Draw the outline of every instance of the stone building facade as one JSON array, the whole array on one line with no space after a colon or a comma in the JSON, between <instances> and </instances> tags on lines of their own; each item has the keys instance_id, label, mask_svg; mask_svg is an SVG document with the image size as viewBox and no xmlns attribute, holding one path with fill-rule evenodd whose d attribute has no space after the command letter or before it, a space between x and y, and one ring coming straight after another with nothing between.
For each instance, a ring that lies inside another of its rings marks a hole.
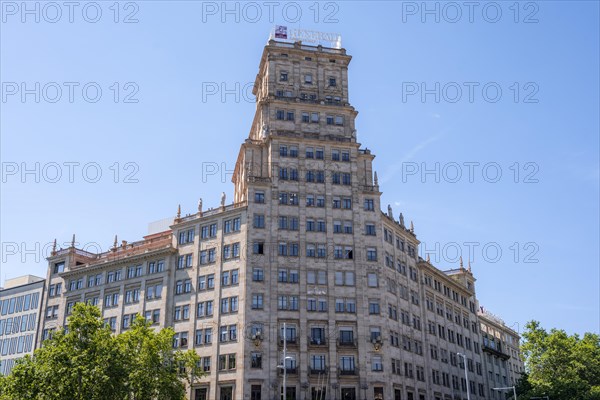
<instances>
[{"instance_id":1,"label":"stone building facade","mask_svg":"<svg viewBox=\"0 0 600 400\"><path fill-rule=\"evenodd\" d=\"M81 300L100 306L106 321L117 334L126 329L137 312L161 327L175 327L174 348L194 348L202 358L199 366L207 373L192 389L194 400L280 399L285 382L287 399L349 399L439 400L464 399L489 398L475 292L475 279L469 268L443 271L418 256L419 241L412 222L406 224L402 213L395 217L391 208L381 213L379 185L372 164L375 156L358 142L354 121L358 113L349 102L348 68L351 58L345 50L270 40L264 50L254 88L257 106L249 137L242 143L233 176L234 203L227 205L224 193L220 207L204 210L200 200L197 211L183 216L179 210L169 230L145 237L142 242L114 244L113 250L97 255L74 248L55 250L50 258L40 342L59 326L64 325L73 304Z\"/></svg>"}]
</instances>

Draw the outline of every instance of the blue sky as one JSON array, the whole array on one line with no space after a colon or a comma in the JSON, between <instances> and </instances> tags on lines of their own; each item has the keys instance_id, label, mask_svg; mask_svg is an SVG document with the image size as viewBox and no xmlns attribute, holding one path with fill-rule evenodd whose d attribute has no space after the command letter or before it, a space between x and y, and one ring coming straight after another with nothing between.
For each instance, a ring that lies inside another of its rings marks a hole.
<instances>
[{"instance_id":1,"label":"blue sky","mask_svg":"<svg viewBox=\"0 0 600 400\"><path fill-rule=\"evenodd\" d=\"M153 1L118 3L118 16L112 2L78 3L69 22L69 9L44 8L45 3L28 2L30 8L39 7L39 22L21 9L21 2L3 2L0 45L2 178L1 209L2 268L0 281L26 273L45 276L43 252L54 238L66 244L76 232L79 245L108 249L117 233L120 239L138 240L147 233L147 223L174 215L180 202L184 212L194 212L199 196L207 207L218 205L222 190L232 199L230 174L202 176L207 169L232 170L240 144L247 136L256 106L242 89L255 78L261 53L273 25L341 33L344 47L354 57L350 66L350 100L359 112L357 126L359 142L373 151L383 193L382 205L392 204L396 217L401 210L408 222L413 219L423 255L443 269L458 267L457 254L471 255L480 303L519 331L531 319L572 332L599 331L599 54L598 2L476 2L472 11L461 3L427 2L428 15L421 2L275 2L271 11L265 3L227 3L227 14L221 2ZM232 90L224 99L205 90L215 85ZM22 89L33 91L21 98Z\"/></svg>"}]
</instances>

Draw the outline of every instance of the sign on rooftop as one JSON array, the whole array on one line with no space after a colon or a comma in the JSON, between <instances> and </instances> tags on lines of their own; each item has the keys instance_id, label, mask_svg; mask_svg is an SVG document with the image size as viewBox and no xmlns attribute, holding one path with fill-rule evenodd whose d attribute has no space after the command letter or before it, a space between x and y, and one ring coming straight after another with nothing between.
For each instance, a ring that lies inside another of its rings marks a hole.
<instances>
[{"instance_id":1,"label":"sign on rooftop","mask_svg":"<svg viewBox=\"0 0 600 400\"><path fill-rule=\"evenodd\" d=\"M336 33L321 32L303 29L290 28L289 30L287 26L277 25L271 34L270 39L287 40L294 42L300 41L304 43L309 43L315 45L320 45L331 48L340 49L342 48L341 35Z\"/></svg>"}]
</instances>

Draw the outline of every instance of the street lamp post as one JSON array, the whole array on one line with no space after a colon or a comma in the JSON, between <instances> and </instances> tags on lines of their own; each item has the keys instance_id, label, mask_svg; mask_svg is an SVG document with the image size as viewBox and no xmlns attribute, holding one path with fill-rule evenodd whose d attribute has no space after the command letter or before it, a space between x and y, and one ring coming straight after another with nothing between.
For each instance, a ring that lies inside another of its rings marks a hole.
<instances>
[{"instance_id":1,"label":"street lamp post","mask_svg":"<svg viewBox=\"0 0 600 400\"><path fill-rule=\"evenodd\" d=\"M287 337L286 324L284 321L283 325L283 329L284 333L283 341L283 400L287 400L287 370L286 365L287 353L286 355L287 347Z\"/></svg>"},{"instance_id":2,"label":"street lamp post","mask_svg":"<svg viewBox=\"0 0 600 400\"><path fill-rule=\"evenodd\" d=\"M509 390L513 389L514 400L517 400L516 387L514 386L510 386L512 387L493 388L491 389L494 390L498 391Z\"/></svg>"},{"instance_id":3,"label":"street lamp post","mask_svg":"<svg viewBox=\"0 0 600 400\"><path fill-rule=\"evenodd\" d=\"M461 353L457 352L456 354L460 357L462 357L464 362L464 367L466 383L467 393L467 400L470 400L470 393L468 376L467 365L467 359L465 355Z\"/></svg>"},{"instance_id":4,"label":"street lamp post","mask_svg":"<svg viewBox=\"0 0 600 400\"><path fill-rule=\"evenodd\" d=\"M284 331L283 340L283 361L282 365L277 365L277 368L283 368L283 400L287 400L287 370L286 361L295 359L292 357L287 357L287 340L286 323L283 323L283 333ZM281 396L280 397L281 400Z\"/></svg>"}]
</instances>

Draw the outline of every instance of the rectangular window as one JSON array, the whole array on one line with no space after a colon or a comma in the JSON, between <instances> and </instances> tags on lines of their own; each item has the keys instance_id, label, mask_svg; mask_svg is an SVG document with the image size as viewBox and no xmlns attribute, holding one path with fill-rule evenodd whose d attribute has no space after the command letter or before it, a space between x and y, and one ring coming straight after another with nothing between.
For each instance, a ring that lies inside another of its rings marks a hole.
<instances>
[{"instance_id":1,"label":"rectangular window","mask_svg":"<svg viewBox=\"0 0 600 400\"><path fill-rule=\"evenodd\" d=\"M367 248L367 260L370 261L377 261L377 249L375 248Z\"/></svg>"},{"instance_id":2,"label":"rectangular window","mask_svg":"<svg viewBox=\"0 0 600 400\"><path fill-rule=\"evenodd\" d=\"M264 243L262 242L257 242L253 243L253 254L264 254Z\"/></svg>"},{"instance_id":3,"label":"rectangular window","mask_svg":"<svg viewBox=\"0 0 600 400\"><path fill-rule=\"evenodd\" d=\"M288 180L288 169L286 168L279 168L279 179L284 180Z\"/></svg>"},{"instance_id":4,"label":"rectangular window","mask_svg":"<svg viewBox=\"0 0 600 400\"><path fill-rule=\"evenodd\" d=\"M333 233L342 233L342 223L343 222L334 220L333 223Z\"/></svg>"},{"instance_id":5,"label":"rectangular window","mask_svg":"<svg viewBox=\"0 0 600 400\"><path fill-rule=\"evenodd\" d=\"M321 170L317 170L315 173L315 179L317 183L324 183L325 181L325 172Z\"/></svg>"},{"instance_id":6,"label":"rectangular window","mask_svg":"<svg viewBox=\"0 0 600 400\"><path fill-rule=\"evenodd\" d=\"M263 299L263 294L253 294L252 297L252 309L263 309L263 304L264 306Z\"/></svg>"},{"instance_id":7,"label":"rectangular window","mask_svg":"<svg viewBox=\"0 0 600 400\"><path fill-rule=\"evenodd\" d=\"M378 300L370 300L369 303L369 314L375 315L379 315L380 313L380 305Z\"/></svg>"},{"instance_id":8,"label":"rectangular window","mask_svg":"<svg viewBox=\"0 0 600 400\"><path fill-rule=\"evenodd\" d=\"M307 311L316 311L317 309L317 303L316 299L312 298L308 298L307 301Z\"/></svg>"},{"instance_id":9,"label":"rectangular window","mask_svg":"<svg viewBox=\"0 0 600 400\"><path fill-rule=\"evenodd\" d=\"M378 279L377 274L373 273L369 273L367 274L367 278L368 286L371 287L378 287Z\"/></svg>"},{"instance_id":10,"label":"rectangular window","mask_svg":"<svg viewBox=\"0 0 600 400\"><path fill-rule=\"evenodd\" d=\"M56 274L64 272L65 263L63 262L58 262L60 263L55 263L53 269L53 273Z\"/></svg>"},{"instance_id":11,"label":"rectangular window","mask_svg":"<svg viewBox=\"0 0 600 400\"><path fill-rule=\"evenodd\" d=\"M326 245L322 244L318 244L317 247L317 258L326 258L327 256L327 250Z\"/></svg>"},{"instance_id":12,"label":"rectangular window","mask_svg":"<svg viewBox=\"0 0 600 400\"><path fill-rule=\"evenodd\" d=\"M262 367L262 353L254 352L252 352L251 355L251 368L261 369ZM261 387L259 386L258 386L259 388Z\"/></svg>"},{"instance_id":13,"label":"rectangular window","mask_svg":"<svg viewBox=\"0 0 600 400\"><path fill-rule=\"evenodd\" d=\"M355 371L355 361L354 356L341 356L340 359L340 372L343 374L353 374Z\"/></svg>"},{"instance_id":14,"label":"rectangular window","mask_svg":"<svg viewBox=\"0 0 600 400\"><path fill-rule=\"evenodd\" d=\"M264 279L264 270L261 268L260 268L257 267L253 268L253 273L252 277L253 281L255 281L262 282Z\"/></svg>"},{"instance_id":15,"label":"rectangular window","mask_svg":"<svg viewBox=\"0 0 600 400\"><path fill-rule=\"evenodd\" d=\"M306 257L316 257L315 245L313 244L306 244Z\"/></svg>"},{"instance_id":16,"label":"rectangular window","mask_svg":"<svg viewBox=\"0 0 600 400\"><path fill-rule=\"evenodd\" d=\"M381 356L373 356L371 360L372 367L372 371L380 372L383 371L383 367L382 358Z\"/></svg>"},{"instance_id":17,"label":"rectangular window","mask_svg":"<svg viewBox=\"0 0 600 400\"><path fill-rule=\"evenodd\" d=\"M342 176L342 184L345 185L351 185L351 174L349 173L343 173Z\"/></svg>"}]
</instances>

